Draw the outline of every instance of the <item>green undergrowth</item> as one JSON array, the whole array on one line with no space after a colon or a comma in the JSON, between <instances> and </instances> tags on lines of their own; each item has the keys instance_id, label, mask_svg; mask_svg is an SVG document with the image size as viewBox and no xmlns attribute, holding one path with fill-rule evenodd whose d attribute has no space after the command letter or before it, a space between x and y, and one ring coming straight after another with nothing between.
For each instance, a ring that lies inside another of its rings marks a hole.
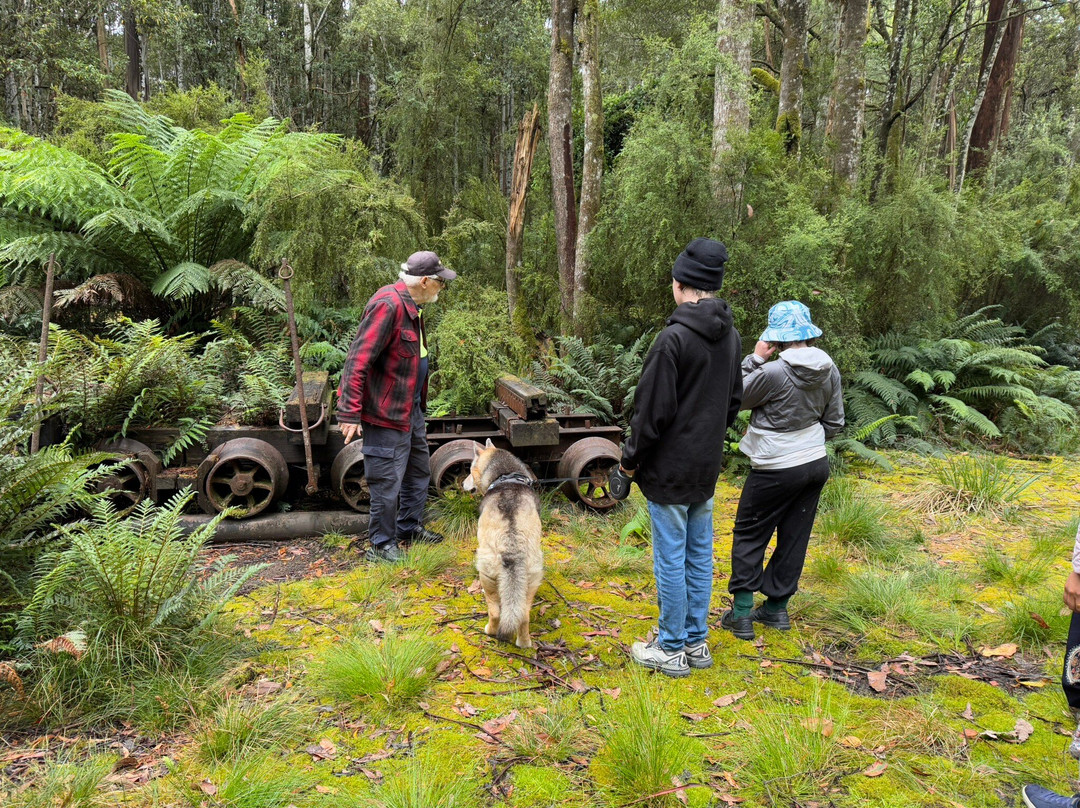
<instances>
[{"instance_id":1,"label":"green undergrowth","mask_svg":"<svg viewBox=\"0 0 1080 808\"><path fill-rule=\"evenodd\" d=\"M335 552L355 562L342 573L260 588L228 606L222 620L259 650L252 659L228 664L212 685L164 694L163 700L187 711L167 724L133 710L132 726L173 731L169 770L149 783L124 790L123 805L334 806L509 806L520 808L649 805L836 806L1010 806L1024 781L1070 791L1076 771L1064 754L1074 724L1057 683L1067 622L1060 599L1080 510L1080 463L1009 461L1008 470L1021 480L1035 478L1011 512L928 509L918 496L936 482L936 460L890 452L891 472L853 462L825 489L800 591L791 599L792 632L758 628L758 644L740 641L718 628L729 568L730 538L741 478L722 476L715 495L716 573L710 619L714 666L676 681L630 666L627 646L646 637L658 620L650 543L639 492L612 514L588 515L549 495L543 504L545 575L530 616L535 649L521 650L484 636L485 606L473 564L474 538L458 534L441 546L416 548L398 565L367 565L345 546ZM97 776L93 757L50 747L34 783L71 781L73 765L93 787L86 805L115 804L114 785ZM14 805L32 805L23 778L0 774L0 793L19 787ZM1020 665L1025 673L1022 686L1001 673ZM874 690L868 674L885 672L883 691Z\"/></svg>"}]
</instances>

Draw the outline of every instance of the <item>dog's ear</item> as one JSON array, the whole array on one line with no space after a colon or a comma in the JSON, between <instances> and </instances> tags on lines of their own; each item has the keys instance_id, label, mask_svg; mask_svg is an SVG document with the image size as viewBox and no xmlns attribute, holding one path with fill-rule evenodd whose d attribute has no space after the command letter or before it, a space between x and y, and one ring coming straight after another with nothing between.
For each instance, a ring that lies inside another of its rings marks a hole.
<instances>
[{"instance_id":1,"label":"dog's ear","mask_svg":"<svg viewBox=\"0 0 1080 808\"><path fill-rule=\"evenodd\" d=\"M490 449L495 448L495 445L490 438L486 440L485 448Z\"/></svg>"},{"instance_id":2,"label":"dog's ear","mask_svg":"<svg viewBox=\"0 0 1080 808\"><path fill-rule=\"evenodd\" d=\"M473 460L475 460L479 455L481 451L481 447L479 443L474 441L473 444Z\"/></svg>"}]
</instances>

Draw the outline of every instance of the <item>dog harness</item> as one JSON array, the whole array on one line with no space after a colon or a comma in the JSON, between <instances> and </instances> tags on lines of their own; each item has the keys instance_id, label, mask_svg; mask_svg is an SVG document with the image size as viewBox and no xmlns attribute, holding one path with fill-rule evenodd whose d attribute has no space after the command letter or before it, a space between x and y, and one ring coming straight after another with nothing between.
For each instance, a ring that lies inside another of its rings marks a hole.
<instances>
[{"instance_id":1,"label":"dog harness","mask_svg":"<svg viewBox=\"0 0 1080 808\"><path fill-rule=\"evenodd\" d=\"M490 486L486 489L485 494L489 493L497 488L504 487L510 485L526 485L531 487L535 481L533 478L522 472L514 472L501 475L494 480Z\"/></svg>"}]
</instances>

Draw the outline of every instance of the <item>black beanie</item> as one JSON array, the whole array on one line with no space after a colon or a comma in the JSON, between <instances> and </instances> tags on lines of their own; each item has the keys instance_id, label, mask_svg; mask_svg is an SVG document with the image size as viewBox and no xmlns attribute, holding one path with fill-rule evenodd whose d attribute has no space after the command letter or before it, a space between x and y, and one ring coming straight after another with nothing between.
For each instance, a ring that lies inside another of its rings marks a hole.
<instances>
[{"instance_id":1,"label":"black beanie","mask_svg":"<svg viewBox=\"0 0 1080 808\"><path fill-rule=\"evenodd\" d=\"M697 238L690 242L675 261L672 273L673 278L680 283L704 291L715 291L721 288L724 275L724 267L728 257L726 248L723 243L707 238Z\"/></svg>"}]
</instances>

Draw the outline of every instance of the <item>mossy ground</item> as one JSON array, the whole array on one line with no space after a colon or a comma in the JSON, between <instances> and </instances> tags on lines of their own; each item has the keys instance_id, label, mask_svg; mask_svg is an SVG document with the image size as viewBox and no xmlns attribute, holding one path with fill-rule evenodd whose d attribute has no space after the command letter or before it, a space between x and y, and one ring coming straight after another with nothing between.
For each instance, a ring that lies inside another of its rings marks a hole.
<instances>
[{"instance_id":1,"label":"mossy ground","mask_svg":"<svg viewBox=\"0 0 1080 808\"><path fill-rule=\"evenodd\" d=\"M917 494L932 483L934 460L892 454L895 471L850 467L851 492L885 504L886 538L870 549L814 537L800 593L790 602L794 629L786 634L760 629L758 643L741 642L718 628L740 480L723 476L715 492L716 569L710 639L716 664L685 679L645 678L693 740L694 762L682 773L689 805L1015 806L1020 785L1031 781L1069 792L1078 769L1065 750L1074 724L1057 682L1066 624L1059 605L1080 503L1080 462L1015 462L1018 475L1042 474L1012 511L991 517L920 510ZM264 749L244 747L243 760L208 763L197 747L198 730L168 738L163 775L141 784L118 772L100 804L277 806L404 805L387 787L396 782L428 787L443 778L460 786L446 805L581 806L629 804L604 781L604 744L639 673L629 668L627 646L648 634L658 615L647 552L638 535L620 541L619 532L642 503L635 488L634 499L614 513L585 517L563 502L547 505L545 516L546 579L532 612L535 650L521 652L484 636L483 600L472 567L473 543L462 539L437 574L357 564L346 572L256 590L229 606L237 630L260 642L261 653L224 687L243 698L271 702L287 699L301 719ZM388 631L431 638L440 648L439 674L429 691L403 705L397 699L332 702L317 677L323 653L346 637L377 639ZM113 751L63 732L34 746L47 751L41 777L60 759ZM1015 565L1045 563L1046 574L994 577L980 561L991 544ZM1015 656L990 660L978 651L1011 642L1021 645ZM873 690L866 674L891 660L884 692ZM1034 611L1046 634L1021 631L1021 617ZM904 587L864 590L901 577ZM680 794L659 799L677 806Z\"/></svg>"}]
</instances>

